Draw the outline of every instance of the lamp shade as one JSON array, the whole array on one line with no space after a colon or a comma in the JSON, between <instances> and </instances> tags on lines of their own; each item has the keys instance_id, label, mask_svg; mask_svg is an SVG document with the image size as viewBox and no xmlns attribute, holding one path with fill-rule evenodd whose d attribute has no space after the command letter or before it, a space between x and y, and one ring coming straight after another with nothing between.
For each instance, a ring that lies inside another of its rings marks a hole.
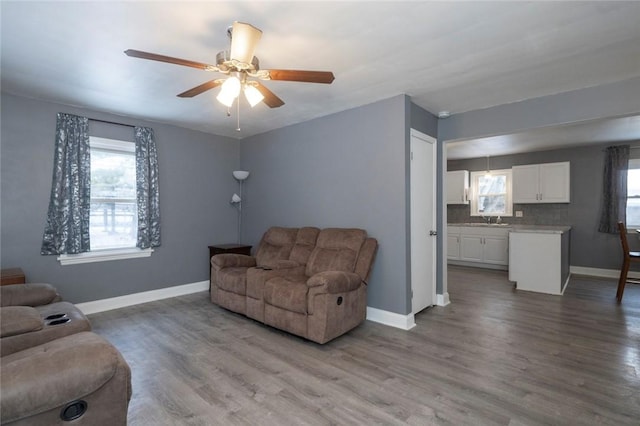
<instances>
[{"instance_id":1,"label":"lamp shade","mask_svg":"<svg viewBox=\"0 0 640 426\"><path fill-rule=\"evenodd\" d=\"M231 201L232 204L239 203L241 202L241 198L238 194L234 193L232 196Z\"/></svg>"},{"instance_id":2,"label":"lamp shade","mask_svg":"<svg viewBox=\"0 0 640 426\"><path fill-rule=\"evenodd\" d=\"M237 98L240 92L241 88L241 84L239 79L234 76L230 76L222 85L221 90L217 97L216 96L217 100L226 106L230 108L236 98Z\"/></svg>"},{"instance_id":3,"label":"lamp shade","mask_svg":"<svg viewBox=\"0 0 640 426\"><path fill-rule=\"evenodd\" d=\"M244 91L245 96L251 107L253 107L259 103L264 99L264 97L257 88L251 85L246 85Z\"/></svg>"},{"instance_id":4,"label":"lamp shade","mask_svg":"<svg viewBox=\"0 0 640 426\"><path fill-rule=\"evenodd\" d=\"M256 46L262 35L262 31L249 24L235 21L232 26L232 36L230 54L230 59L247 65L251 65Z\"/></svg>"},{"instance_id":5,"label":"lamp shade","mask_svg":"<svg viewBox=\"0 0 640 426\"><path fill-rule=\"evenodd\" d=\"M237 170L238 171L233 171L233 174L234 178L240 181L247 179L250 173L251 172L247 171Z\"/></svg>"}]
</instances>

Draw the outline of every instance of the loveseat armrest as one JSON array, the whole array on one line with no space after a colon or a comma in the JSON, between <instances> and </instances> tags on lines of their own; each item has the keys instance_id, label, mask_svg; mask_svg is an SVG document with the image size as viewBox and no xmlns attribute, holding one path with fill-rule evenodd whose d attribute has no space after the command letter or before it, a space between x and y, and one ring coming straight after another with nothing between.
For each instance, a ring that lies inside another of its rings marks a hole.
<instances>
[{"instance_id":1,"label":"loveseat armrest","mask_svg":"<svg viewBox=\"0 0 640 426\"><path fill-rule=\"evenodd\" d=\"M211 258L211 263L212 267L216 270L220 270L224 268L233 267L252 267L256 266L256 261L255 257L250 256L246 255L229 253L224 253L216 255Z\"/></svg>"},{"instance_id":2,"label":"loveseat armrest","mask_svg":"<svg viewBox=\"0 0 640 426\"><path fill-rule=\"evenodd\" d=\"M352 291L358 289L362 282L362 278L357 274L352 272L338 271L323 271L314 275L307 280L307 286L313 289L315 294L323 293L329 293L333 294Z\"/></svg>"},{"instance_id":3,"label":"loveseat armrest","mask_svg":"<svg viewBox=\"0 0 640 426\"><path fill-rule=\"evenodd\" d=\"M30 283L28 284L17 284L0 286L0 306L40 306L61 301L61 298L53 286L46 283Z\"/></svg>"}]
</instances>

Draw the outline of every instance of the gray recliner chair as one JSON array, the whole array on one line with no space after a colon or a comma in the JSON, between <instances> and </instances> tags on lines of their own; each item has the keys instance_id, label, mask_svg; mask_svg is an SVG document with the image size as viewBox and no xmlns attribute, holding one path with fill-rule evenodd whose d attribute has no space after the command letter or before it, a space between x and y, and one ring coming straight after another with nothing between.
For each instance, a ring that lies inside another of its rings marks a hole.
<instances>
[{"instance_id":1,"label":"gray recliner chair","mask_svg":"<svg viewBox=\"0 0 640 426\"><path fill-rule=\"evenodd\" d=\"M0 418L3 425L126 425L128 406L131 395L131 374L129 366L115 347L99 336L90 332L91 326L85 315L71 303L62 302L56 290L48 284L19 284L0 287L0 333Z\"/></svg>"},{"instance_id":2,"label":"gray recliner chair","mask_svg":"<svg viewBox=\"0 0 640 426\"><path fill-rule=\"evenodd\" d=\"M128 365L116 348L98 335L87 331L61 338L0 358L1 372L0 414L3 425L82 425L101 426L126 425L128 406L131 395L131 373Z\"/></svg>"},{"instance_id":3,"label":"gray recliner chair","mask_svg":"<svg viewBox=\"0 0 640 426\"><path fill-rule=\"evenodd\" d=\"M82 312L69 302L63 302L54 287L48 284L41 283L37 284L21 284L9 285L0 287L0 356L4 356L63 337L85 331L91 331L91 326L89 321Z\"/></svg>"}]
</instances>

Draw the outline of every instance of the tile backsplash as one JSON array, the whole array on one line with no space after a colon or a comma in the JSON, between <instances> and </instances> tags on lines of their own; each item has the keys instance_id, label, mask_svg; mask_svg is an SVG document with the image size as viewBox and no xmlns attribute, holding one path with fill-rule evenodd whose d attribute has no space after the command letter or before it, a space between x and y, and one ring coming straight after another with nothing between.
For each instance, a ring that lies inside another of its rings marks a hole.
<instances>
[{"instance_id":1,"label":"tile backsplash","mask_svg":"<svg viewBox=\"0 0 640 426\"><path fill-rule=\"evenodd\" d=\"M562 203L556 204L513 204L513 216L509 217L503 217L502 222L517 225L572 225L569 222L569 204ZM483 222L482 217L478 216L470 216L470 205L447 205L447 223L468 223ZM515 217L515 211L523 211L523 217ZM492 222L495 222L495 218L492 218Z\"/></svg>"}]
</instances>

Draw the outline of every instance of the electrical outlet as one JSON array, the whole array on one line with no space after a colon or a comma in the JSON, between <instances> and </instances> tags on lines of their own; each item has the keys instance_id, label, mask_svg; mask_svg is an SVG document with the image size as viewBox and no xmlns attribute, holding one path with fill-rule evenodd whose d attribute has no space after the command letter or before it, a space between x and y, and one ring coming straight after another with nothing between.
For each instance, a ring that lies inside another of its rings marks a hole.
<instances>
[{"instance_id":1,"label":"electrical outlet","mask_svg":"<svg viewBox=\"0 0 640 426\"><path fill-rule=\"evenodd\" d=\"M516 217L523 217L523 211L516 211L515 214Z\"/></svg>"}]
</instances>

